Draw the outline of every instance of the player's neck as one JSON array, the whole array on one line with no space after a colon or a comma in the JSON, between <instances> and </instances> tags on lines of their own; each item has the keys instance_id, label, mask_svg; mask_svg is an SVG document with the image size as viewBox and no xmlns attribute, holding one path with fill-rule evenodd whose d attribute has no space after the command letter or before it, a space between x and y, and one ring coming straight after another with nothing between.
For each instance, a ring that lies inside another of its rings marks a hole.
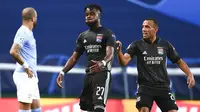
<instances>
[{"instance_id":1,"label":"player's neck","mask_svg":"<svg viewBox=\"0 0 200 112\"><path fill-rule=\"evenodd\" d=\"M95 26L96 26L96 28L102 27L101 22L100 24L100 19L99 19Z\"/></svg>"},{"instance_id":2,"label":"player's neck","mask_svg":"<svg viewBox=\"0 0 200 112\"><path fill-rule=\"evenodd\" d=\"M90 27L91 30L95 30L103 26L101 24L97 24L92 27Z\"/></svg>"},{"instance_id":3,"label":"player's neck","mask_svg":"<svg viewBox=\"0 0 200 112\"><path fill-rule=\"evenodd\" d=\"M155 36L151 38L151 43L154 43L156 39L156 36Z\"/></svg>"},{"instance_id":4,"label":"player's neck","mask_svg":"<svg viewBox=\"0 0 200 112\"><path fill-rule=\"evenodd\" d=\"M32 31L33 27L33 23L32 23L28 21L23 21L22 25L27 27L28 29Z\"/></svg>"},{"instance_id":5,"label":"player's neck","mask_svg":"<svg viewBox=\"0 0 200 112\"><path fill-rule=\"evenodd\" d=\"M96 26L96 28L102 27L102 26L99 22Z\"/></svg>"}]
</instances>

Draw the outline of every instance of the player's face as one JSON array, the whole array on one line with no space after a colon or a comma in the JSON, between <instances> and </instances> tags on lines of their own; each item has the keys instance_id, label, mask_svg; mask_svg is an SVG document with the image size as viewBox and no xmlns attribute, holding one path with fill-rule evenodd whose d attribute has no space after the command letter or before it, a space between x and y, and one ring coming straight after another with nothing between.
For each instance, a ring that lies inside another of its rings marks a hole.
<instances>
[{"instance_id":1,"label":"player's face","mask_svg":"<svg viewBox=\"0 0 200 112\"><path fill-rule=\"evenodd\" d=\"M143 23L142 28L143 38L149 38L153 37L156 33L157 32L157 28L155 28L154 23L153 21L149 20L145 20Z\"/></svg>"},{"instance_id":2,"label":"player's face","mask_svg":"<svg viewBox=\"0 0 200 112\"><path fill-rule=\"evenodd\" d=\"M99 16L99 12L98 14L99 11L95 9L90 10L88 7L85 12L85 16L86 24L88 25L92 24L96 24L98 22Z\"/></svg>"},{"instance_id":3,"label":"player's face","mask_svg":"<svg viewBox=\"0 0 200 112\"><path fill-rule=\"evenodd\" d=\"M36 27L37 23L37 12L35 12L35 17L33 17L33 26Z\"/></svg>"}]
</instances>

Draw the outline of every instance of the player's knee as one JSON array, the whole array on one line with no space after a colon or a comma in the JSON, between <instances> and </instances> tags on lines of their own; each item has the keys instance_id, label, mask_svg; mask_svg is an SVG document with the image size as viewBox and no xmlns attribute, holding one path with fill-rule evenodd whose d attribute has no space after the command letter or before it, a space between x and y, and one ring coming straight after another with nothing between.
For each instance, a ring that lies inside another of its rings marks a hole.
<instances>
[{"instance_id":1,"label":"player's knee","mask_svg":"<svg viewBox=\"0 0 200 112\"><path fill-rule=\"evenodd\" d=\"M31 106L31 109L37 109L41 107L40 104L40 100L36 99L33 99Z\"/></svg>"},{"instance_id":2,"label":"player's knee","mask_svg":"<svg viewBox=\"0 0 200 112\"><path fill-rule=\"evenodd\" d=\"M150 112L149 108L147 107L141 107L139 110L139 112Z\"/></svg>"},{"instance_id":3,"label":"player's knee","mask_svg":"<svg viewBox=\"0 0 200 112\"><path fill-rule=\"evenodd\" d=\"M31 103L25 103L20 101L19 104L19 109L24 110L29 110L31 107Z\"/></svg>"},{"instance_id":4,"label":"player's knee","mask_svg":"<svg viewBox=\"0 0 200 112\"><path fill-rule=\"evenodd\" d=\"M101 105L95 105L94 108L94 112L104 112L105 108L105 106Z\"/></svg>"}]
</instances>

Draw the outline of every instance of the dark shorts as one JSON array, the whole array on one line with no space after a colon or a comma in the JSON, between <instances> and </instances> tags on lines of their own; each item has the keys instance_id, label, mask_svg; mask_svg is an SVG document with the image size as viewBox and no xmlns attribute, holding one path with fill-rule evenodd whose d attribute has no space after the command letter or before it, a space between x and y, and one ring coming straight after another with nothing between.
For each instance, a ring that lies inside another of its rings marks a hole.
<instances>
[{"instance_id":1,"label":"dark shorts","mask_svg":"<svg viewBox=\"0 0 200 112\"><path fill-rule=\"evenodd\" d=\"M106 105L108 94L110 87L111 80L111 76L110 72L106 71L103 71L98 73L87 75L85 77L83 90L80 97L80 106L81 110L89 111L93 111L96 108L100 108L104 109Z\"/></svg>"},{"instance_id":2,"label":"dark shorts","mask_svg":"<svg viewBox=\"0 0 200 112\"><path fill-rule=\"evenodd\" d=\"M137 109L140 109L142 107L147 107L151 110L153 103L154 100L158 106L161 110L163 112L168 112L170 110L178 110L178 108L175 101L175 97L172 94L170 90L164 89L159 89L143 86L139 88L136 96L136 105Z\"/></svg>"}]
</instances>

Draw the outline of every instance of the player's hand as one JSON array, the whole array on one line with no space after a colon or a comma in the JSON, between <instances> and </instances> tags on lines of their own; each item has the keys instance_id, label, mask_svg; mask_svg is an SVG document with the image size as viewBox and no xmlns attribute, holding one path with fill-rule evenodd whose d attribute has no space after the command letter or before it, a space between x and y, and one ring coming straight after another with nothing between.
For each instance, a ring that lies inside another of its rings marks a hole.
<instances>
[{"instance_id":1,"label":"player's hand","mask_svg":"<svg viewBox=\"0 0 200 112\"><path fill-rule=\"evenodd\" d=\"M59 74L57 78L57 85L61 88L63 88L62 83L64 76L61 74Z\"/></svg>"},{"instance_id":2,"label":"player's hand","mask_svg":"<svg viewBox=\"0 0 200 112\"><path fill-rule=\"evenodd\" d=\"M102 61L96 61L92 60L92 64L93 63L91 67L89 67L90 71L94 72L92 73L100 72L101 70L105 68L105 67Z\"/></svg>"},{"instance_id":3,"label":"player's hand","mask_svg":"<svg viewBox=\"0 0 200 112\"><path fill-rule=\"evenodd\" d=\"M189 75L187 78L188 89L189 88L190 88L194 87L195 83L195 80L193 75Z\"/></svg>"},{"instance_id":4,"label":"player's hand","mask_svg":"<svg viewBox=\"0 0 200 112\"><path fill-rule=\"evenodd\" d=\"M120 41L116 41L117 47L117 51L121 51L122 49L122 43Z\"/></svg>"},{"instance_id":5,"label":"player's hand","mask_svg":"<svg viewBox=\"0 0 200 112\"><path fill-rule=\"evenodd\" d=\"M28 78L32 78L33 76L33 72L29 69L31 68L25 68L25 70L28 76Z\"/></svg>"}]
</instances>

